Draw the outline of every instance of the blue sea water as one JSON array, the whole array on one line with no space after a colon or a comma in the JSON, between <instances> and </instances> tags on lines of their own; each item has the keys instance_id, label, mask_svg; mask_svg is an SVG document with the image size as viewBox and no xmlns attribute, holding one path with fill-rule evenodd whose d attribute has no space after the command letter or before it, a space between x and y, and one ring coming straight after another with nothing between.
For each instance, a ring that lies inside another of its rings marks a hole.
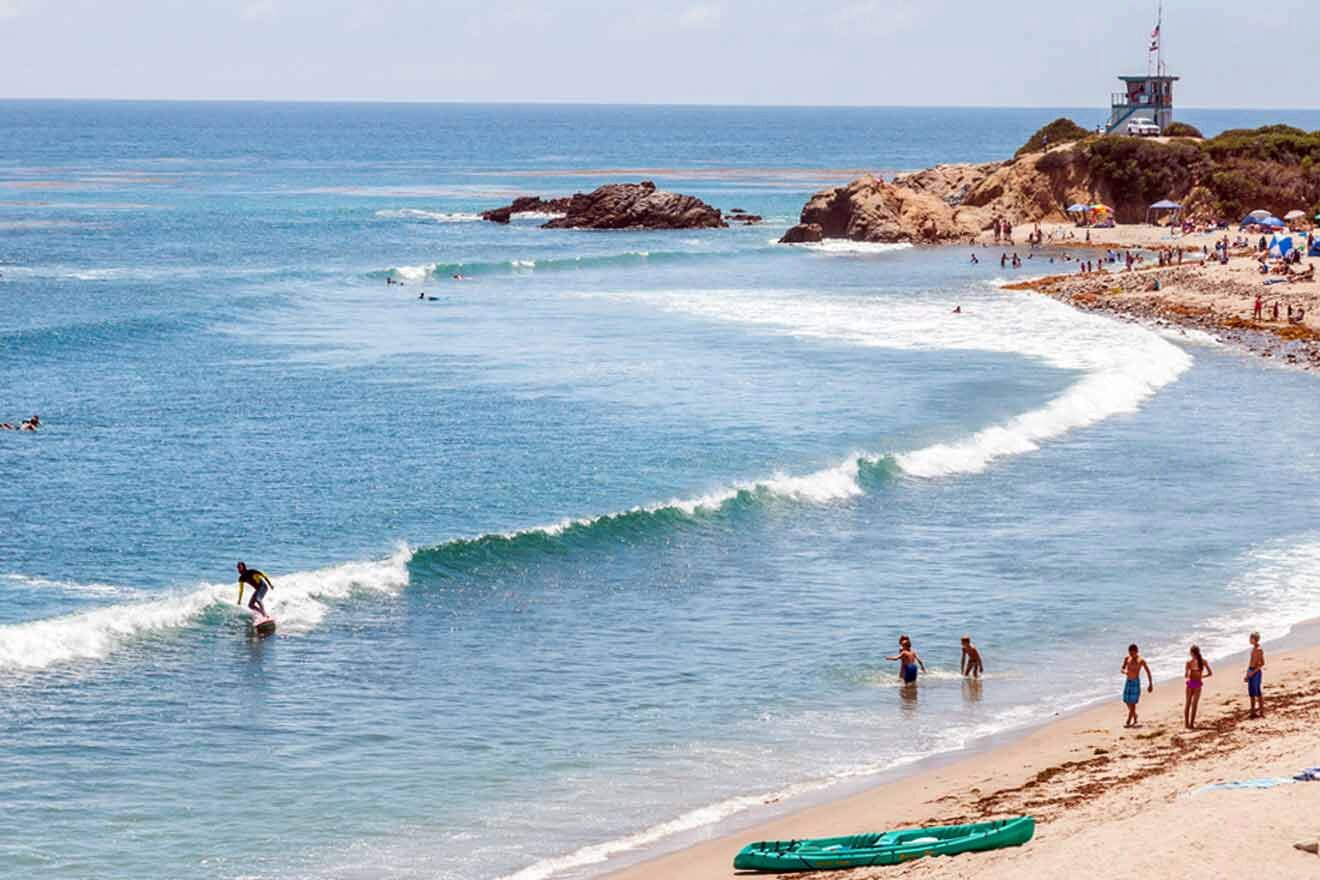
<instances>
[{"instance_id":1,"label":"blue sea water","mask_svg":"<svg viewBox=\"0 0 1320 880\"><path fill-rule=\"evenodd\" d=\"M967 264L964 249L773 245L812 191L856 174L1001 158L1061 111L0 102L0 421L42 414L41 433L0 433L0 863L12 878L458 878L587 876L694 829L1041 720L1113 690L1117 658L1134 638L1169 676L1192 638L1223 656L1253 627L1274 636L1320 611L1316 380L1196 339L1087 314L1000 287L998 263ZM654 233L541 230L535 217L496 227L474 216L521 193L556 194L637 178L766 216L759 227ZM254 641L233 582L237 558L271 574L278 636ZM1208 132L1278 121L1320 129L1320 112L1189 111L1180 115ZM890 652L908 631L931 669L915 696L898 689ZM958 679L959 635L979 642L990 674L979 688Z\"/></svg>"}]
</instances>

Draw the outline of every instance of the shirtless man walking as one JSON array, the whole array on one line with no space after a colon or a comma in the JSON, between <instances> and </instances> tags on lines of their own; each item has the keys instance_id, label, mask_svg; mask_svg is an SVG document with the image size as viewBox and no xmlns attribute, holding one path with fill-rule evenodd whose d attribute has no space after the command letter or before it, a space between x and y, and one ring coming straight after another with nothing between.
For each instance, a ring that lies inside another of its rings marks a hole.
<instances>
[{"instance_id":1,"label":"shirtless man walking","mask_svg":"<svg viewBox=\"0 0 1320 880\"><path fill-rule=\"evenodd\" d=\"M1146 673L1148 684L1148 692L1153 692L1153 677L1150 669L1144 658L1140 656L1138 646L1131 643L1121 669L1125 676L1125 684L1123 694L1123 700L1128 709L1128 717L1124 727L1138 727L1137 707L1141 694L1140 676L1143 669Z\"/></svg>"}]
</instances>

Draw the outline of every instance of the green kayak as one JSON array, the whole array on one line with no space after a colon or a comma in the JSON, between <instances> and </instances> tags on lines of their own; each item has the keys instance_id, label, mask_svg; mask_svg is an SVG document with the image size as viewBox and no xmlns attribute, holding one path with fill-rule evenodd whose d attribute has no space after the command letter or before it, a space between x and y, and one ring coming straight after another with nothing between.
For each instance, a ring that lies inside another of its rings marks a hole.
<instances>
[{"instance_id":1,"label":"green kayak","mask_svg":"<svg viewBox=\"0 0 1320 880\"><path fill-rule=\"evenodd\" d=\"M1023 816L1011 819L965 825L936 827L830 838L757 842L744 847L734 859L734 869L777 873L893 865L929 856L951 855L1021 845L1032 839L1036 822L1033 817Z\"/></svg>"}]
</instances>

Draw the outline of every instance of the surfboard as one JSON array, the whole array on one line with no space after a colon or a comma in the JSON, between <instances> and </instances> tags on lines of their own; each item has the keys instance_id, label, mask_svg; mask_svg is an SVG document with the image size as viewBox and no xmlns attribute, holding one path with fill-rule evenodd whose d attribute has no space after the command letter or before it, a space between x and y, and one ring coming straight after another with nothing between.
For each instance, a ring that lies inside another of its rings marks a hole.
<instances>
[{"instance_id":1,"label":"surfboard","mask_svg":"<svg viewBox=\"0 0 1320 880\"><path fill-rule=\"evenodd\" d=\"M264 637L274 634L276 627L276 622L274 618L267 616L254 616L252 622L253 630L260 636Z\"/></svg>"}]
</instances>

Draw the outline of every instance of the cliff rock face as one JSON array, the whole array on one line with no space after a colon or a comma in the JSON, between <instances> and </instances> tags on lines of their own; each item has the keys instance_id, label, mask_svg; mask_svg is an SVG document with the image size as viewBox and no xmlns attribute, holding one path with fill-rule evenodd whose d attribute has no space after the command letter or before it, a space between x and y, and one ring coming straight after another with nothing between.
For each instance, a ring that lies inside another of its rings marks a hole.
<instances>
[{"instance_id":1,"label":"cliff rock face","mask_svg":"<svg viewBox=\"0 0 1320 880\"><path fill-rule=\"evenodd\" d=\"M891 184L874 177L859 178L844 186L817 192L802 210L800 221L802 225L789 230L782 242L812 240L806 226L819 225L823 237L882 242L938 243L969 237L990 228L996 219L1005 219L1014 224L1066 220L1065 207L1074 202L1092 202L1106 193L1095 193L1084 155L1064 146L1046 153L1032 153L1009 162L941 165L924 171L897 176Z\"/></svg>"},{"instance_id":2,"label":"cliff rock face","mask_svg":"<svg viewBox=\"0 0 1320 880\"><path fill-rule=\"evenodd\" d=\"M799 226L790 229L781 241L788 242L807 240L815 232L808 227L818 226L823 237L878 242L921 242L932 243L970 235L971 231L958 224L953 208L935 195L888 183L874 176L856 179L847 185L817 193L802 210Z\"/></svg>"},{"instance_id":3,"label":"cliff rock face","mask_svg":"<svg viewBox=\"0 0 1320 880\"><path fill-rule=\"evenodd\" d=\"M719 210L694 197L660 190L650 180L635 184L608 184L586 194L579 193L565 199L543 200L536 198L522 198L505 207L483 213L483 219L507 223L511 214L529 211L543 211L562 215L543 224L543 228L628 229L671 229L722 228L728 226Z\"/></svg>"}]
</instances>

